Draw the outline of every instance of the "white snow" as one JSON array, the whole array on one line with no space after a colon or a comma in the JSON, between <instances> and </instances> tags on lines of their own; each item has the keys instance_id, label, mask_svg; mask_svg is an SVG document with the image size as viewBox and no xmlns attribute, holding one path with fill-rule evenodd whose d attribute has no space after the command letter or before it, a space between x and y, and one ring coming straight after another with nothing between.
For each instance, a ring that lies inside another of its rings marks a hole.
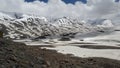
<instances>
[{"instance_id":1,"label":"white snow","mask_svg":"<svg viewBox=\"0 0 120 68\"><path fill-rule=\"evenodd\" d=\"M106 27L113 27L112 21L110 20L106 20L103 22L103 26Z\"/></svg>"},{"instance_id":2,"label":"white snow","mask_svg":"<svg viewBox=\"0 0 120 68\"><path fill-rule=\"evenodd\" d=\"M82 48L75 46L58 46L54 48L44 47L42 48L44 48L52 50L56 50L61 53L66 54L73 54L74 56L86 58L91 57L100 57L112 59L120 60L120 49L106 49L108 50L104 49L100 49L102 50L96 49L90 49Z\"/></svg>"},{"instance_id":3,"label":"white snow","mask_svg":"<svg viewBox=\"0 0 120 68\"><path fill-rule=\"evenodd\" d=\"M104 20L101 25L97 25L97 26L102 27L113 27L112 21L110 20Z\"/></svg>"},{"instance_id":4,"label":"white snow","mask_svg":"<svg viewBox=\"0 0 120 68\"><path fill-rule=\"evenodd\" d=\"M118 46L120 39L120 32L118 31L116 32L115 32L108 34L104 35L100 35L93 37L89 38L85 38L83 42L85 42L83 43L87 42L85 43L90 42L95 44L71 44L59 45L53 48L46 47L42 47L44 48L52 50L56 50L58 52L65 54L73 54L74 56L86 58L89 57L100 57L112 59L120 60L120 49L91 49L78 47L81 45L86 45L101 46L107 46L120 47L120 46ZM77 42L82 43L81 41L77 41ZM100 41L95 41L98 40ZM73 42L75 42L74 40Z\"/></svg>"},{"instance_id":5,"label":"white snow","mask_svg":"<svg viewBox=\"0 0 120 68\"><path fill-rule=\"evenodd\" d=\"M116 44L120 43L120 32L113 32L111 33L107 35L105 35L99 36L86 38L83 40L87 41L96 42L102 44L106 44L111 45L112 44Z\"/></svg>"}]
</instances>

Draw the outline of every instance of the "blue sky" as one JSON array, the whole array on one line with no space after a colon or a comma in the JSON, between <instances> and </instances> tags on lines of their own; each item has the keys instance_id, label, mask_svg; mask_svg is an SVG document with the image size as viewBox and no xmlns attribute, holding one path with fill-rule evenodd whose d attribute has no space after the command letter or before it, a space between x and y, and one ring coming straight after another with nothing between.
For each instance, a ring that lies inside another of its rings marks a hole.
<instances>
[{"instance_id":1,"label":"blue sky","mask_svg":"<svg viewBox=\"0 0 120 68\"><path fill-rule=\"evenodd\" d=\"M115 2L119 2L120 0L115 0Z\"/></svg>"},{"instance_id":2,"label":"blue sky","mask_svg":"<svg viewBox=\"0 0 120 68\"><path fill-rule=\"evenodd\" d=\"M75 4L76 1L80 1L84 3L88 2L85 0L61 0L63 1L67 4L70 3ZM24 0L28 2L33 2L35 0ZM47 0L39 0L45 2L46 3L49 1Z\"/></svg>"}]
</instances>

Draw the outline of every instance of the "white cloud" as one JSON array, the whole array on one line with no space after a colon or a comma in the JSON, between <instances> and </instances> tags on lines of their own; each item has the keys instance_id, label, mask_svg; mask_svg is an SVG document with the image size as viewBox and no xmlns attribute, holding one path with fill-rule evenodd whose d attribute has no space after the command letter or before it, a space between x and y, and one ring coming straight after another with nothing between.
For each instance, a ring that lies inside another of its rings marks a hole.
<instances>
[{"instance_id":1,"label":"white cloud","mask_svg":"<svg viewBox=\"0 0 120 68\"><path fill-rule=\"evenodd\" d=\"M93 14L91 15L97 17L95 16L99 17L102 17L106 15L113 14L117 12L118 12L118 6L117 8L118 4L115 2L113 1L115 0L88 0L88 4L91 4L89 5L94 7L92 9L89 13Z\"/></svg>"},{"instance_id":2,"label":"white cloud","mask_svg":"<svg viewBox=\"0 0 120 68\"><path fill-rule=\"evenodd\" d=\"M15 11L15 12L20 10L21 12L20 8L21 10L21 6L24 2L24 0L0 0L0 9L6 11Z\"/></svg>"},{"instance_id":3,"label":"white cloud","mask_svg":"<svg viewBox=\"0 0 120 68\"><path fill-rule=\"evenodd\" d=\"M105 17L109 15L110 14L114 14L119 12L118 7L120 7L119 3L116 3L112 0L88 0L88 3L86 4L84 4L80 2L76 2L76 4L75 5L71 4L65 4L63 1L59 0L49 0L48 3L41 2L37 0L33 2L24 2L24 0L0 0L0 9L3 11L16 12L25 13L38 15L42 16L57 17L68 16L72 16L84 18L94 18Z\"/></svg>"}]
</instances>

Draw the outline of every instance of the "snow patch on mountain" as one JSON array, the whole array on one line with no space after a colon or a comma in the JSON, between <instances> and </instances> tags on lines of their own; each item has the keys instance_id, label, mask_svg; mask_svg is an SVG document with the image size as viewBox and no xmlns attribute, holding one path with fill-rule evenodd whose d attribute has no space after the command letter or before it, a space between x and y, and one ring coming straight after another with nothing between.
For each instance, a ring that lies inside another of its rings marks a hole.
<instances>
[{"instance_id":1,"label":"snow patch on mountain","mask_svg":"<svg viewBox=\"0 0 120 68\"><path fill-rule=\"evenodd\" d=\"M112 20L104 20L101 25L97 25L97 26L104 27L113 27L113 25L111 21Z\"/></svg>"}]
</instances>

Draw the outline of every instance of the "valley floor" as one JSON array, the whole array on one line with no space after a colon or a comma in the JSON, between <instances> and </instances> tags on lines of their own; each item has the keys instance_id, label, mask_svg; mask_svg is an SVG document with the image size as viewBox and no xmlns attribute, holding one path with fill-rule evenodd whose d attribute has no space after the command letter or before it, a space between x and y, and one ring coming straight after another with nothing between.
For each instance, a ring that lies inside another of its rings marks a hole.
<instances>
[{"instance_id":1,"label":"valley floor","mask_svg":"<svg viewBox=\"0 0 120 68\"><path fill-rule=\"evenodd\" d=\"M0 50L0 68L120 68L120 61L118 60L109 59L105 58L98 57L96 58L97 57L86 58L76 57L70 54L65 54L67 55L56 52L58 51L52 50L48 50L44 48L42 48L39 46L27 46L24 44L20 43L16 43L8 40L2 39L0 39L0 47L1 45Z\"/></svg>"},{"instance_id":2,"label":"valley floor","mask_svg":"<svg viewBox=\"0 0 120 68\"><path fill-rule=\"evenodd\" d=\"M22 42L29 46L38 46L42 48L43 49L55 50L59 53L66 54L72 54L73 56L85 58L92 57L98 57L107 58L111 59L120 60L120 41L119 36L120 32L118 31L114 31L116 32L112 32L108 34L109 33L104 33L98 34L98 36L95 35L91 37L89 36L88 38L85 34L85 38L82 38L83 40L79 40L82 39L78 37L76 38L74 38L70 40L65 41L61 41L57 39L40 39L39 41L27 40L17 40L14 42ZM89 35L91 35L90 33Z\"/></svg>"}]
</instances>

